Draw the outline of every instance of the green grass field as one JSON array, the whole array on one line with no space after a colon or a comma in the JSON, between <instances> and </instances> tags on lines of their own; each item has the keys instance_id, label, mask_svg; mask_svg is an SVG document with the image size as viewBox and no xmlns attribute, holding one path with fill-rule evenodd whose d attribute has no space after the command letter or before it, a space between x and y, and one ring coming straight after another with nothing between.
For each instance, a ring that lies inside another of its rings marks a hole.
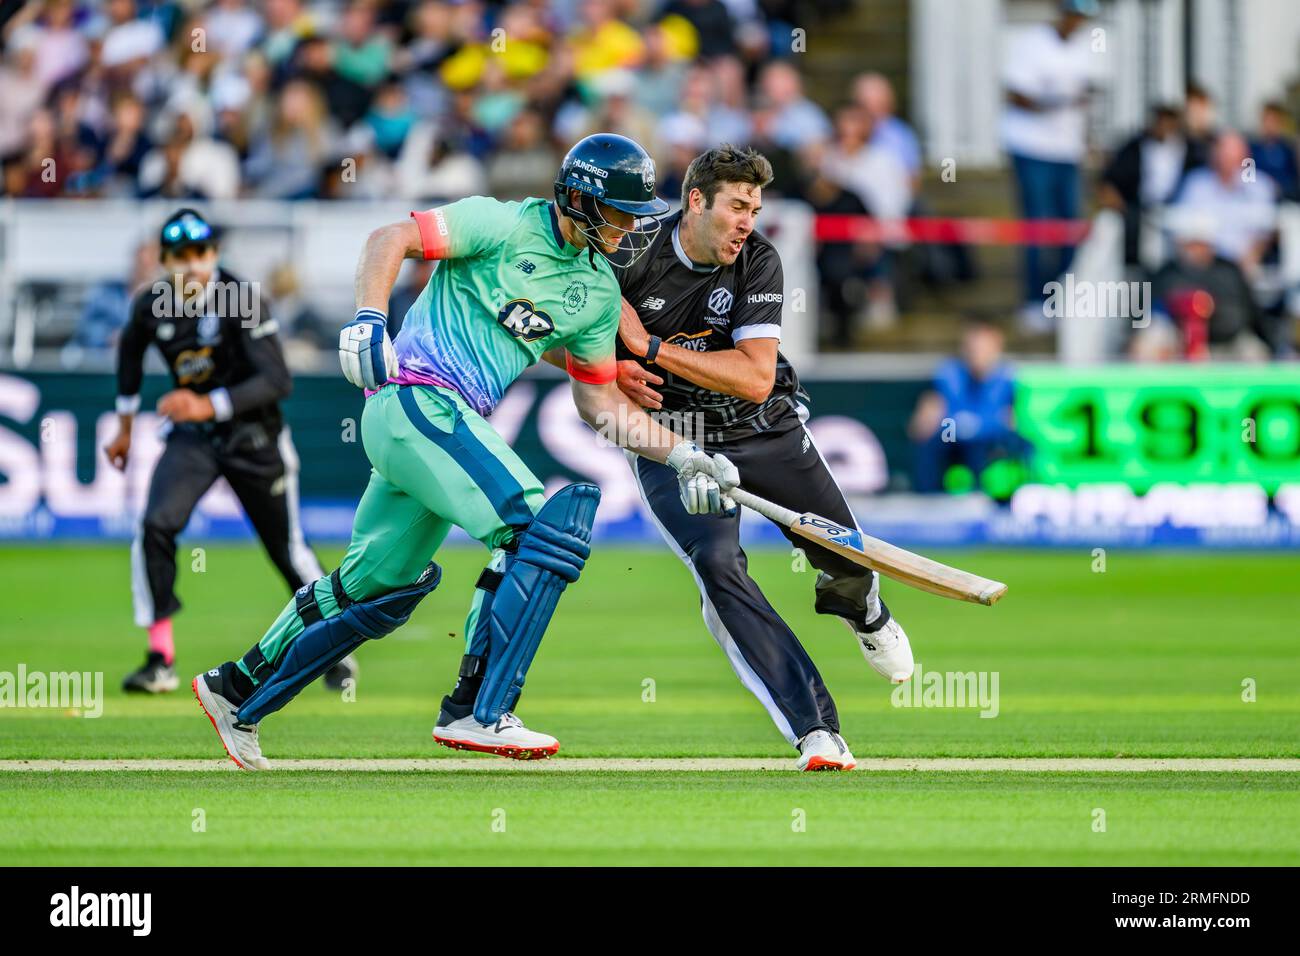
<instances>
[{"instance_id":1,"label":"green grass field","mask_svg":"<svg viewBox=\"0 0 1300 956\"><path fill-rule=\"evenodd\" d=\"M264 774L128 771L70 773L0 770L0 863L639 864L1300 864L1300 773L856 772L844 775L735 771L514 772L512 765L461 773L293 772ZM890 687L867 668L846 629L811 611L812 571L797 573L787 552L752 553L752 571L810 649L839 705L844 734L858 757L1300 757L1300 663L1293 556L1110 552L1105 573L1093 573L1090 551L960 553L949 560L1012 585L996 608L957 604L887 583L884 596L908 632L923 670L998 672L998 716L982 719L977 708L895 708ZM560 737L564 757L794 757L755 700L740 685L699 619L697 598L686 570L663 550L598 549L581 581L570 589L530 675L520 712L529 724ZM0 622L0 671L104 671L104 716L90 720L56 709L0 709L0 759L205 758L222 755L215 736L187 689L164 699L126 698L115 687L143 650L131 621L127 548L0 548L6 599ZM314 686L262 728L263 751L275 758L461 757L433 745L428 733L462 651L463 614L483 557L477 550L447 550L444 581L404 630L360 651L361 677L354 702ZM203 574L183 566L179 587L187 608L176 620L180 669L185 676L246 651L288 596L265 560L253 547L209 547ZM1248 678L1256 700L1242 700Z\"/></svg>"}]
</instances>

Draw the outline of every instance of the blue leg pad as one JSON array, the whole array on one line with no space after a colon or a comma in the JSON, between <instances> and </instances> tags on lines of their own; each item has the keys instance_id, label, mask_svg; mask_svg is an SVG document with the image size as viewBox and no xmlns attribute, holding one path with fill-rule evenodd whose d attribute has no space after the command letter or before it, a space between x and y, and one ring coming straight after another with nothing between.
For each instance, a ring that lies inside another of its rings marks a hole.
<instances>
[{"instance_id":1,"label":"blue leg pad","mask_svg":"<svg viewBox=\"0 0 1300 956\"><path fill-rule=\"evenodd\" d=\"M568 485L550 498L519 537L516 553L510 555L489 606L482 610L488 619L490 648L486 672L475 701L474 718L482 724L494 724L519 696L529 667L565 587L577 579L590 552L591 529L600 497L599 489L590 482Z\"/></svg>"},{"instance_id":2,"label":"blue leg pad","mask_svg":"<svg viewBox=\"0 0 1300 956\"><path fill-rule=\"evenodd\" d=\"M381 638L405 623L420 601L440 583L441 569L432 561L414 584L365 601L351 603L340 613L307 626L285 652L274 671L240 707L237 717L243 723L255 724L284 706L305 687L366 640Z\"/></svg>"}]
</instances>

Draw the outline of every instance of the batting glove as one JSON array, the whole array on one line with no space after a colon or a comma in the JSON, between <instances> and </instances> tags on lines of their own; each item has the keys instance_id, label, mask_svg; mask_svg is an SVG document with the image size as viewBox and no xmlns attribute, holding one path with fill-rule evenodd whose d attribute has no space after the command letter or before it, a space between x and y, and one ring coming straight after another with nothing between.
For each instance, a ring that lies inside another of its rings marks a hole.
<instances>
[{"instance_id":1,"label":"batting glove","mask_svg":"<svg viewBox=\"0 0 1300 956\"><path fill-rule=\"evenodd\" d=\"M691 442L682 441L672 449L665 462L677 472L681 499L688 514L705 514L729 516L736 514L736 503L725 493L739 484L738 470L724 455L708 455Z\"/></svg>"},{"instance_id":2,"label":"batting glove","mask_svg":"<svg viewBox=\"0 0 1300 956\"><path fill-rule=\"evenodd\" d=\"M364 308L357 311L355 319L341 330L339 341L339 354L343 372L348 381L357 387L372 390L379 389L400 371L394 346L386 330L386 317L376 309Z\"/></svg>"}]
</instances>

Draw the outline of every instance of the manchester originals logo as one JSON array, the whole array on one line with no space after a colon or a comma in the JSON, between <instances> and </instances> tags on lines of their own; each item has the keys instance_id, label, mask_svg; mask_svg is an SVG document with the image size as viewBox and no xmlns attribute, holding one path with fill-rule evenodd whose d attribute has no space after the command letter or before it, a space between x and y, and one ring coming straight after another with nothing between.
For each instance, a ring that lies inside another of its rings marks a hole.
<instances>
[{"instance_id":1,"label":"manchester originals logo","mask_svg":"<svg viewBox=\"0 0 1300 956\"><path fill-rule=\"evenodd\" d=\"M511 334L528 342L536 341L550 334L555 328L554 320L545 312L536 309L532 301L525 299L513 299L506 303L498 313L497 321Z\"/></svg>"},{"instance_id":2,"label":"manchester originals logo","mask_svg":"<svg viewBox=\"0 0 1300 956\"><path fill-rule=\"evenodd\" d=\"M708 300L708 306L714 313L720 316L724 316L728 314L733 302L733 295L727 288L717 288L711 293Z\"/></svg>"}]
</instances>

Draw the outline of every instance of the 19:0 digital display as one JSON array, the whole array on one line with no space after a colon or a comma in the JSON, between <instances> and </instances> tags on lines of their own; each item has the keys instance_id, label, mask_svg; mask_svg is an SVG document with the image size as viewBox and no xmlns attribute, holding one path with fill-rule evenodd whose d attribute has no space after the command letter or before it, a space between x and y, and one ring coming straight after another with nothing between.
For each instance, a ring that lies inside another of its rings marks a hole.
<instances>
[{"instance_id":1,"label":"19:0 digital display","mask_svg":"<svg viewBox=\"0 0 1300 956\"><path fill-rule=\"evenodd\" d=\"M1271 495L1280 484L1300 481L1300 369L1293 366L1213 366L1183 365L1069 369L1058 366L1025 366L1017 369L1016 426L1034 447L1030 480L1074 486L1082 483L1121 482L1142 493L1158 483L1256 483Z\"/></svg>"}]
</instances>

